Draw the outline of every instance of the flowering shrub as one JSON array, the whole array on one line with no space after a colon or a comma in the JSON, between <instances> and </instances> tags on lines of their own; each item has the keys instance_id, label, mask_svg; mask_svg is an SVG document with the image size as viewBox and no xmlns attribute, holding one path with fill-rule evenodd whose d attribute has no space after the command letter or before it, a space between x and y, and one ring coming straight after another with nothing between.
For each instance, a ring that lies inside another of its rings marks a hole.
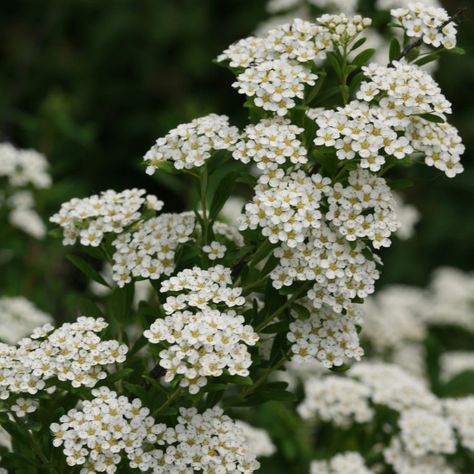
<instances>
[{"instance_id":1,"label":"flowering shrub","mask_svg":"<svg viewBox=\"0 0 474 474\"><path fill-rule=\"evenodd\" d=\"M363 355L359 334L363 325L359 305L374 291L382 266L381 250L401 227L391 168L423 164L435 167L451 178L463 171L459 160L464 149L456 129L446 122L452 108L433 78L419 64L455 46L455 27L444 11L417 6L391 12L405 33L401 44L395 37L384 64L369 63L375 51L363 48L369 17L324 14L313 22L297 19L229 46L216 60L236 76L233 86L244 98L251 122L241 130L226 116L212 114L183 123L158 140L144 156L145 172L169 177L180 172L193 183L194 207L184 213L162 213L165 204L142 189L110 190L83 199L72 198L51 219L65 246L77 245L79 254L70 259L91 281L109 289L94 301L85 301L83 316L56 329L47 323L13 345L2 344L0 421L12 438L11 450L3 455L1 463L14 472L24 472L37 462L45 472L62 472L66 468L83 472L167 472L248 473L261 467L256 457L274 452L265 436L232 417L243 417L242 408L273 400L293 401L297 398L285 382L272 380L272 374L289 361L294 365L306 363L342 372L350 359L360 360ZM355 364L347 378L327 375L305 381L305 397L298 409L303 418L316 417L340 427L369 423L376 442L373 458L350 450L311 464L311 472L389 472L450 472L448 455L458 464L465 460L457 445L472 449L470 425L458 414L469 400L442 402L417 379L397 367L381 364ZM235 221L225 222L224 206L236 188L248 197ZM153 292L137 302L134 293L145 280ZM430 52L414 51L420 40ZM99 271L104 265L111 278L107 279Z\"/></svg>"}]
</instances>

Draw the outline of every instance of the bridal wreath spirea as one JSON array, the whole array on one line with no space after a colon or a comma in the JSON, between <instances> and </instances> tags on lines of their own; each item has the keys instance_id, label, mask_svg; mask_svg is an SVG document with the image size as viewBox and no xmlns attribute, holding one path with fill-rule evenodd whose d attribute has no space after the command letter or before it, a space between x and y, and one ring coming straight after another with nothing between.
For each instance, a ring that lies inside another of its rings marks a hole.
<instances>
[{"instance_id":1,"label":"bridal wreath spirea","mask_svg":"<svg viewBox=\"0 0 474 474\"><path fill-rule=\"evenodd\" d=\"M453 108L423 64L456 45L456 27L444 10L417 4L392 11L392 24L405 33L399 41L394 34L388 57L364 46L366 38L373 34L369 17L347 15L356 2L346 2L346 13L323 15L313 21L295 19L230 45L216 60L236 77L232 85L242 97L250 120L238 127L225 115L211 113L175 127L153 144L143 159L147 174L175 184L188 210L177 210L142 189L112 190L66 202L50 220L61 228L65 245L81 244L89 259L76 264L94 281L111 287L109 294L88 306L105 319L82 318L53 332L48 326L14 346L2 345L1 395L17 418L29 419L41 412L40 390L74 391L74 402L55 417L51 427L55 446L62 446L68 466L81 466L81 472L120 472L119 464L144 472L169 473L252 473L260 466L240 424L223 413L272 400L293 400L286 383L267 379L286 363L317 365L322 375L327 369L342 371L349 360L359 361L364 354L359 337L364 324L359 305L374 292L383 262L380 254L402 231L402 223L418 219L404 216L399 195L393 194L409 165L433 167L451 178L464 171L459 159L465 150L457 130L447 122ZM448 474L448 458L456 453L458 437L465 448L472 447L472 417L461 418L463 407L472 407L472 400L441 402L419 379L397 367L381 363L360 363L351 368L347 377L321 375L304 381L305 395L297 411L303 419L349 429L358 424L374 424L383 441L375 443L377 462L386 464L387 472ZM415 343L426 333L407 315L402 327L374 321L370 314L366 339L378 338L373 350L393 349L409 331ZM351 450L312 463L310 472L327 474L372 473L373 461ZM234 194L242 197L231 216L226 205ZM149 296L137 298L136 283L148 284ZM116 339L102 340L97 333L105 329ZM377 312L377 302L367 304L365 313ZM312 6L324 7L328 2L312 0ZM110 364L126 366L114 373ZM107 283L97 270L111 276Z\"/></svg>"}]
</instances>

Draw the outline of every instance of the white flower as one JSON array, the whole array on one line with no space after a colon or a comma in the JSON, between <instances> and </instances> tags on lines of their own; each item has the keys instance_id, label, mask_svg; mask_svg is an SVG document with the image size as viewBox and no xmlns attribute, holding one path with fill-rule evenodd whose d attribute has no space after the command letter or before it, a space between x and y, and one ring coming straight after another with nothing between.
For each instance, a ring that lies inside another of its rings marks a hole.
<instances>
[{"instance_id":1,"label":"white flower","mask_svg":"<svg viewBox=\"0 0 474 474\"><path fill-rule=\"evenodd\" d=\"M38 401L35 400L22 398L21 397L16 400L16 403L11 406L11 410L15 413L16 416L20 418L24 417L28 414L36 411L39 405Z\"/></svg>"},{"instance_id":2,"label":"white flower","mask_svg":"<svg viewBox=\"0 0 474 474\"><path fill-rule=\"evenodd\" d=\"M208 256L209 260L214 260L223 258L227 249L225 245L223 245L216 241L214 241L210 243L210 245L203 246L203 250Z\"/></svg>"},{"instance_id":3,"label":"white flower","mask_svg":"<svg viewBox=\"0 0 474 474\"><path fill-rule=\"evenodd\" d=\"M229 125L228 116L212 114L206 116L198 118L187 124L182 124L172 130L164 137L157 139L155 145L145 154L144 159L147 164L147 174L153 174L162 162L171 161L175 169L189 169L202 166L215 150L232 150L239 136L237 128Z\"/></svg>"}]
</instances>

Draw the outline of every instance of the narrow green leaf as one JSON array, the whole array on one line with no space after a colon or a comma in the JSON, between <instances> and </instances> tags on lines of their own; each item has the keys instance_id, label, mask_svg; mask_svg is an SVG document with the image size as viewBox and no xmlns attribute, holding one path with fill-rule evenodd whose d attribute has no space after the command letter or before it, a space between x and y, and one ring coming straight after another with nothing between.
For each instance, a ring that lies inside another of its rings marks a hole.
<instances>
[{"instance_id":1,"label":"narrow green leaf","mask_svg":"<svg viewBox=\"0 0 474 474\"><path fill-rule=\"evenodd\" d=\"M352 64L354 64L360 67L364 65L371 59L375 52L375 49L371 48L365 50L360 53L352 60Z\"/></svg>"},{"instance_id":2,"label":"narrow green leaf","mask_svg":"<svg viewBox=\"0 0 474 474\"><path fill-rule=\"evenodd\" d=\"M423 114L419 114L418 116L428 121L436 123L445 123L445 119L435 114L429 113L425 113Z\"/></svg>"},{"instance_id":3,"label":"narrow green leaf","mask_svg":"<svg viewBox=\"0 0 474 474\"><path fill-rule=\"evenodd\" d=\"M393 38L390 43L389 54L389 58L390 62L391 62L396 59L399 55L401 51L401 47L399 42L397 38Z\"/></svg>"},{"instance_id":4,"label":"narrow green leaf","mask_svg":"<svg viewBox=\"0 0 474 474\"><path fill-rule=\"evenodd\" d=\"M68 260L90 279L106 287L110 288L110 286L100 274L93 267L80 257L73 255L67 256Z\"/></svg>"}]
</instances>

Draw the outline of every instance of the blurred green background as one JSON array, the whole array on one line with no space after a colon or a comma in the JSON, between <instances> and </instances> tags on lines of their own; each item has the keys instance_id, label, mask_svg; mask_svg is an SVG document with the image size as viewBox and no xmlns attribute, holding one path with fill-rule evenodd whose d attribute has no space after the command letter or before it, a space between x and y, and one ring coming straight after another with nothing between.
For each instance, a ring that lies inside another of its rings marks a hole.
<instances>
[{"instance_id":1,"label":"blurred green background","mask_svg":"<svg viewBox=\"0 0 474 474\"><path fill-rule=\"evenodd\" d=\"M230 43L250 34L259 22L267 18L264 0L69 0L19 1L2 3L0 19L0 128L1 138L21 147L33 147L46 154L50 160L55 187L43 195L41 204L45 215L55 212L62 201L111 188L142 187L159 195L166 203L166 210L180 210L186 197L167 183L145 176L140 158L156 139L178 124L210 112L227 113L238 126L246 120L241 98L231 86L232 76L228 71L213 64L212 60ZM436 170L420 166L409 171L416 185L404 192L406 199L420 210L422 217L415 237L406 242L397 242L384 254L385 267L381 284L398 282L423 285L428 281L432 270L442 265L452 265L466 270L474 268L474 168L472 158L474 147L474 55L473 1L451 1L444 3L450 12L466 7L460 26L459 44L467 50L466 56L449 55L442 60L436 77L454 106L452 121L459 129L467 148L464 160L466 172L452 181ZM50 297L69 284L80 285L70 265L59 263L45 273L45 264L61 251L59 242L54 250L48 245L30 243L27 252L20 252L23 262L0 277L4 292L27 294L45 308L54 311L57 299ZM27 284L20 278L25 264L32 266ZM363 0L367 10L372 0Z\"/></svg>"}]
</instances>

